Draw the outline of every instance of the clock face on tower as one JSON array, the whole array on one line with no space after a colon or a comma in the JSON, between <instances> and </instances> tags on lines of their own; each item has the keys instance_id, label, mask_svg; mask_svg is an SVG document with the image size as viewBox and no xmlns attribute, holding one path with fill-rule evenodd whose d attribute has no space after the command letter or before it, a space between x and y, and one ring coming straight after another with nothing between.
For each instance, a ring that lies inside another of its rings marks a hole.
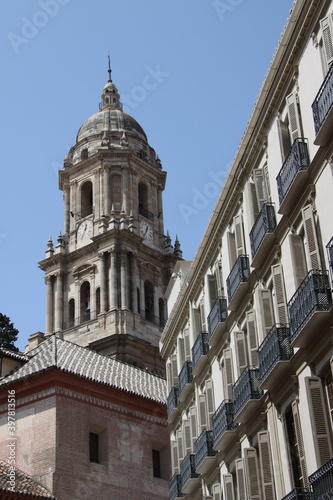
<instances>
[{"instance_id":1,"label":"clock face on tower","mask_svg":"<svg viewBox=\"0 0 333 500\"><path fill-rule=\"evenodd\" d=\"M152 242L153 240L153 229L151 225L148 222L142 221L140 223L140 236L144 238L146 240Z\"/></svg>"},{"instance_id":2,"label":"clock face on tower","mask_svg":"<svg viewBox=\"0 0 333 500\"><path fill-rule=\"evenodd\" d=\"M92 221L88 220L82 222L79 227L77 233L77 242L80 243L85 242L90 239L93 234L93 225Z\"/></svg>"}]
</instances>

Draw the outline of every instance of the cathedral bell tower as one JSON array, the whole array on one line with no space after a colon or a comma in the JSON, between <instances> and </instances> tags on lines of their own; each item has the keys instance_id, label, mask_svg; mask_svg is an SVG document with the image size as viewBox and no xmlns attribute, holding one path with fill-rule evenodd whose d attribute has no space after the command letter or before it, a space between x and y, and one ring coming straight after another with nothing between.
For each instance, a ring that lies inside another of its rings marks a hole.
<instances>
[{"instance_id":1,"label":"cathedral bell tower","mask_svg":"<svg viewBox=\"0 0 333 500\"><path fill-rule=\"evenodd\" d=\"M51 238L47 244L46 258L38 264L44 272L47 289L46 334L57 333L65 339L134 365L160 374L164 374L164 365L159 355L158 344L162 329L166 320L166 306L164 302L164 293L176 261L182 257L178 239L172 247L169 235L164 236L162 194L165 187L166 174L156 153L148 143L145 132L135 119L123 112L118 91L111 78L111 69L109 64L109 79L103 90L99 112L90 117L79 129L75 142L64 161L63 169L59 173L59 186L64 196L64 234L60 234L54 248Z\"/></svg>"}]
</instances>

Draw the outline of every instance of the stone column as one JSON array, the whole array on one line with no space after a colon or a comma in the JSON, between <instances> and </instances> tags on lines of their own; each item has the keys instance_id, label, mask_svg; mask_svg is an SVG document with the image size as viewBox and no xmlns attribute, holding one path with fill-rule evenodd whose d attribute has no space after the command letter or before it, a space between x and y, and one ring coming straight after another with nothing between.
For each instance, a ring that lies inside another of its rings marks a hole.
<instances>
[{"instance_id":1,"label":"stone column","mask_svg":"<svg viewBox=\"0 0 333 500\"><path fill-rule=\"evenodd\" d=\"M127 271L128 267L127 256L127 251L123 250L121 254L121 270L120 274L121 282L121 308L124 309L128 309L128 290Z\"/></svg>"},{"instance_id":2,"label":"stone column","mask_svg":"<svg viewBox=\"0 0 333 500\"><path fill-rule=\"evenodd\" d=\"M96 319L96 299L95 280L95 269L92 269L90 273L90 318L92 319Z\"/></svg>"},{"instance_id":3,"label":"stone column","mask_svg":"<svg viewBox=\"0 0 333 500\"><path fill-rule=\"evenodd\" d=\"M100 290L101 308L101 312L106 312L107 310L107 278L106 257L106 252L103 252L99 254L100 262L100 267L101 283Z\"/></svg>"},{"instance_id":4,"label":"stone column","mask_svg":"<svg viewBox=\"0 0 333 500\"><path fill-rule=\"evenodd\" d=\"M47 287L46 308L46 334L52 334L53 332L53 277L51 276L46 276L45 278L45 282Z\"/></svg>"},{"instance_id":5,"label":"stone column","mask_svg":"<svg viewBox=\"0 0 333 500\"><path fill-rule=\"evenodd\" d=\"M74 324L76 325L80 324L81 320L81 312L80 293L80 285L78 277L75 281L75 305L74 320Z\"/></svg>"},{"instance_id":6,"label":"stone column","mask_svg":"<svg viewBox=\"0 0 333 500\"><path fill-rule=\"evenodd\" d=\"M62 331L63 311L64 304L63 303L63 275L61 271L59 271L56 276L56 297L55 318L55 331Z\"/></svg>"},{"instance_id":7,"label":"stone column","mask_svg":"<svg viewBox=\"0 0 333 500\"><path fill-rule=\"evenodd\" d=\"M70 188L68 182L66 182L64 188L64 212L65 210L64 217L64 231L65 235L69 235L70 231Z\"/></svg>"},{"instance_id":8,"label":"stone column","mask_svg":"<svg viewBox=\"0 0 333 500\"><path fill-rule=\"evenodd\" d=\"M131 264L129 273L130 273L130 280L131 291L130 289L131 296L131 300L132 304L133 312L136 313L138 312L137 295L137 289L139 285L138 282L137 261L137 256L134 252L131 255L131 261L130 259Z\"/></svg>"},{"instance_id":9,"label":"stone column","mask_svg":"<svg viewBox=\"0 0 333 500\"><path fill-rule=\"evenodd\" d=\"M109 215L111 210L110 203L109 175L109 171L107 167L103 166L103 194L104 208L103 206L104 211L103 215Z\"/></svg>"}]
</instances>

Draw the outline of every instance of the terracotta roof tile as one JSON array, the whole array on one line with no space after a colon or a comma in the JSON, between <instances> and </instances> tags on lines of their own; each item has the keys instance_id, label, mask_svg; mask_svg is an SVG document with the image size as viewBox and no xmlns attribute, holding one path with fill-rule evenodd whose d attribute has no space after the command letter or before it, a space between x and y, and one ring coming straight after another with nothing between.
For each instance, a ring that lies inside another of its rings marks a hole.
<instances>
[{"instance_id":1,"label":"terracotta roof tile","mask_svg":"<svg viewBox=\"0 0 333 500\"><path fill-rule=\"evenodd\" d=\"M16 468L15 471L15 494L18 495L18 494L33 498L42 499L55 499L55 497L45 488L36 482L28 475L22 471ZM6 461L0 460L0 492L12 492L12 489L10 489L9 476L11 471L10 466Z\"/></svg>"}]
</instances>

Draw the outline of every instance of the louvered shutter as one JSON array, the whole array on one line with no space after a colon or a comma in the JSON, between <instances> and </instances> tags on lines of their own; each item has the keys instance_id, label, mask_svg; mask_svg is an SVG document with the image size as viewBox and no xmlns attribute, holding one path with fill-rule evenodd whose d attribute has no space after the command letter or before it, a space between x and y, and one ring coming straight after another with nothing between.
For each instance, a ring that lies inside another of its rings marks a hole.
<instances>
[{"instance_id":1,"label":"louvered shutter","mask_svg":"<svg viewBox=\"0 0 333 500\"><path fill-rule=\"evenodd\" d=\"M266 432L259 432L258 436L259 456L261 473L262 482L263 500L275 500L275 496L273 474L271 451L270 445L269 432L265 431Z\"/></svg>"},{"instance_id":2,"label":"louvered shutter","mask_svg":"<svg viewBox=\"0 0 333 500\"><path fill-rule=\"evenodd\" d=\"M200 313L201 323L201 327L200 331L206 332L206 322L205 311L203 302L201 302L200 305Z\"/></svg>"},{"instance_id":3,"label":"louvered shutter","mask_svg":"<svg viewBox=\"0 0 333 500\"><path fill-rule=\"evenodd\" d=\"M233 479L232 475L230 474L223 475L224 494L225 500L235 500L234 492Z\"/></svg>"},{"instance_id":4,"label":"louvered shutter","mask_svg":"<svg viewBox=\"0 0 333 500\"><path fill-rule=\"evenodd\" d=\"M223 285L222 274L222 270L219 263L215 263L215 269L214 273L216 281L217 287L217 296L223 296L223 289L224 289Z\"/></svg>"},{"instance_id":5,"label":"louvered shutter","mask_svg":"<svg viewBox=\"0 0 333 500\"><path fill-rule=\"evenodd\" d=\"M225 395L225 399L232 399L232 388L234 381L233 372L232 359L232 355L231 350L232 349L228 348L223 351L223 365L224 385L226 393Z\"/></svg>"},{"instance_id":6,"label":"louvered shutter","mask_svg":"<svg viewBox=\"0 0 333 500\"><path fill-rule=\"evenodd\" d=\"M247 485L248 489L248 495L247 500L261 500L261 495L259 479L259 470L257 460L256 450L253 448L245 448L244 451L244 460L246 468L247 475L248 481Z\"/></svg>"},{"instance_id":7,"label":"louvered shutter","mask_svg":"<svg viewBox=\"0 0 333 500\"><path fill-rule=\"evenodd\" d=\"M259 300L262 320L264 331L264 336L266 336L271 329L274 323L274 317L272 303L271 293L269 289L260 289L259 292Z\"/></svg>"},{"instance_id":8,"label":"louvered shutter","mask_svg":"<svg viewBox=\"0 0 333 500\"><path fill-rule=\"evenodd\" d=\"M191 438L190 421L188 420L184 420L186 421L183 421L184 443L185 451L185 455L191 452L192 448Z\"/></svg>"},{"instance_id":9,"label":"louvered shutter","mask_svg":"<svg viewBox=\"0 0 333 500\"><path fill-rule=\"evenodd\" d=\"M208 275L208 287L209 295L210 309L212 308L218 296L217 285L215 275Z\"/></svg>"},{"instance_id":10,"label":"louvered shutter","mask_svg":"<svg viewBox=\"0 0 333 500\"><path fill-rule=\"evenodd\" d=\"M253 174L254 180L256 193L258 204L259 210L262 208L263 204L267 202L268 200L266 189L264 172L262 168L261 168L253 170Z\"/></svg>"},{"instance_id":11,"label":"louvered shutter","mask_svg":"<svg viewBox=\"0 0 333 500\"><path fill-rule=\"evenodd\" d=\"M202 328L200 311L198 308L194 308L196 309L193 309L193 317L195 329L195 331L197 334L202 331Z\"/></svg>"},{"instance_id":12,"label":"louvered shutter","mask_svg":"<svg viewBox=\"0 0 333 500\"><path fill-rule=\"evenodd\" d=\"M256 328L256 324L255 311L251 310L246 313L247 336L249 348L249 361L251 366L258 366L258 351L257 353L258 345L258 340Z\"/></svg>"},{"instance_id":13,"label":"louvered shutter","mask_svg":"<svg viewBox=\"0 0 333 500\"><path fill-rule=\"evenodd\" d=\"M170 360L171 358L171 365L172 381L172 385L174 386L178 386L178 376L177 359L176 354L172 354Z\"/></svg>"},{"instance_id":14,"label":"louvered shutter","mask_svg":"<svg viewBox=\"0 0 333 500\"><path fill-rule=\"evenodd\" d=\"M197 429L197 420L196 407L194 406L192 407L191 407L189 411L190 423L191 436L192 446L194 450L194 443L198 436Z\"/></svg>"},{"instance_id":15,"label":"louvered shutter","mask_svg":"<svg viewBox=\"0 0 333 500\"><path fill-rule=\"evenodd\" d=\"M332 376L333 378L333 356L330 360L330 363Z\"/></svg>"},{"instance_id":16,"label":"louvered shutter","mask_svg":"<svg viewBox=\"0 0 333 500\"><path fill-rule=\"evenodd\" d=\"M296 443L296 454L298 458L300 466L301 474L300 480L302 481L303 487L308 487L308 478L306 462L302 433L300 417L298 403L295 399L291 404L293 417L295 433Z\"/></svg>"},{"instance_id":17,"label":"louvered shutter","mask_svg":"<svg viewBox=\"0 0 333 500\"><path fill-rule=\"evenodd\" d=\"M189 330L187 329L185 330L184 331L184 337L185 355L185 359L186 361L190 361L191 359L191 350L190 345Z\"/></svg>"},{"instance_id":18,"label":"louvered shutter","mask_svg":"<svg viewBox=\"0 0 333 500\"><path fill-rule=\"evenodd\" d=\"M212 490L212 494L213 500L221 500L221 485L218 483L217 483L213 485Z\"/></svg>"},{"instance_id":19,"label":"louvered shutter","mask_svg":"<svg viewBox=\"0 0 333 500\"><path fill-rule=\"evenodd\" d=\"M201 431L202 431L207 428L207 424L206 405L206 399L204 394L200 394L199 397L199 407L200 423L200 427Z\"/></svg>"},{"instance_id":20,"label":"louvered shutter","mask_svg":"<svg viewBox=\"0 0 333 500\"><path fill-rule=\"evenodd\" d=\"M184 456L183 442L182 431L180 428L176 433L177 442L178 452L178 456L179 462L183 462L181 461L183 460L185 455Z\"/></svg>"},{"instance_id":21,"label":"louvered shutter","mask_svg":"<svg viewBox=\"0 0 333 500\"><path fill-rule=\"evenodd\" d=\"M266 193L266 200L270 202L271 192L269 178L269 170L267 162L263 167L262 169L264 173L264 182Z\"/></svg>"},{"instance_id":22,"label":"louvered shutter","mask_svg":"<svg viewBox=\"0 0 333 500\"><path fill-rule=\"evenodd\" d=\"M171 443L172 453L172 463L173 473L178 473L179 471L178 451L178 445L177 441L173 440Z\"/></svg>"},{"instance_id":23,"label":"louvered shutter","mask_svg":"<svg viewBox=\"0 0 333 500\"><path fill-rule=\"evenodd\" d=\"M290 152L291 148L291 142L290 138L289 131L287 124L283 122L279 117L277 120L277 125L279 136L281 152L282 152L282 160L284 161Z\"/></svg>"},{"instance_id":24,"label":"louvered shutter","mask_svg":"<svg viewBox=\"0 0 333 500\"><path fill-rule=\"evenodd\" d=\"M331 13L326 17L320 21L320 23L322 31L323 41L323 45L324 53L327 65L329 67L333 60L333 39L332 32L333 34L332 23L332 13Z\"/></svg>"},{"instance_id":25,"label":"louvered shutter","mask_svg":"<svg viewBox=\"0 0 333 500\"><path fill-rule=\"evenodd\" d=\"M302 214L307 241L309 253L311 265L311 269L316 270L321 268L320 264L319 249L317 239L316 231L316 227L314 218L312 205L308 205L302 209Z\"/></svg>"},{"instance_id":26,"label":"louvered shutter","mask_svg":"<svg viewBox=\"0 0 333 500\"><path fill-rule=\"evenodd\" d=\"M238 375L240 375L247 366L248 365L247 360L247 356L245 340L245 336L243 331L237 331L239 332L235 332L235 339L236 353L237 363Z\"/></svg>"},{"instance_id":27,"label":"louvered shutter","mask_svg":"<svg viewBox=\"0 0 333 500\"><path fill-rule=\"evenodd\" d=\"M313 435L318 468L325 464L331 458L333 454L326 408L321 380L319 377L305 377L309 408L311 417L312 431Z\"/></svg>"},{"instance_id":28,"label":"louvered shutter","mask_svg":"<svg viewBox=\"0 0 333 500\"><path fill-rule=\"evenodd\" d=\"M207 414L207 427L211 429L211 418L215 411L214 395L213 388L213 384L212 380L208 380L206 383L206 394Z\"/></svg>"},{"instance_id":29,"label":"louvered shutter","mask_svg":"<svg viewBox=\"0 0 333 500\"><path fill-rule=\"evenodd\" d=\"M245 246L243 228L243 222L242 215L238 215L234 217L234 226L236 250L236 255L238 256L244 254L245 254Z\"/></svg>"},{"instance_id":30,"label":"louvered shutter","mask_svg":"<svg viewBox=\"0 0 333 500\"><path fill-rule=\"evenodd\" d=\"M246 485L246 477L244 464L244 460L242 458L238 459L237 459L235 463L236 467L237 491L238 489L238 500L248 500Z\"/></svg>"},{"instance_id":31,"label":"louvered shutter","mask_svg":"<svg viewBox=\"0 0 333 500\"><path fill-rule=\"evenodd\" d=\"M180 364L181 366L184 364L185 360L185 352L184 339L182 338L178 338L178 353L180 360Z\"/></svg>"},{"instance_id":32,"label":"louvered shutter","mask_svg":"<svg viewBox=\"0 0 333 500\"><path fill-rule=\"evenodd\" d=\"M290 131L292 139L292 144L295 139L302 136L300 120L298 108L297 97L296 93L293 93L286 97L288 111L289 123Z\"/></svg>"},{"instance_id":33,"label":"louvered shutter","mask_svg":"<svg viewBox=\"0 0 333 500\"><path fill-rule=\"evenodd\" d=\"M294 234L290 234L289 237L293 267L293 273L295 280L295 285L297 289L304 279L307 274L307 268L305 255L304 248L303 238L299 235Z\"/></svg>"},{"instance_id":34,"label":"louvered shutter","mask_svg":"<svg viewBox=\"0 0 333 500\"><path fill-rule=\"evenodd\" d=\"M286 302L283 274L281 263L276 265L272 266L271 271L272 269L272 274L275 292L277 308L278 316L278 322L284 324L288 323L287 307Z\"/></svg>"}]
</instances>

